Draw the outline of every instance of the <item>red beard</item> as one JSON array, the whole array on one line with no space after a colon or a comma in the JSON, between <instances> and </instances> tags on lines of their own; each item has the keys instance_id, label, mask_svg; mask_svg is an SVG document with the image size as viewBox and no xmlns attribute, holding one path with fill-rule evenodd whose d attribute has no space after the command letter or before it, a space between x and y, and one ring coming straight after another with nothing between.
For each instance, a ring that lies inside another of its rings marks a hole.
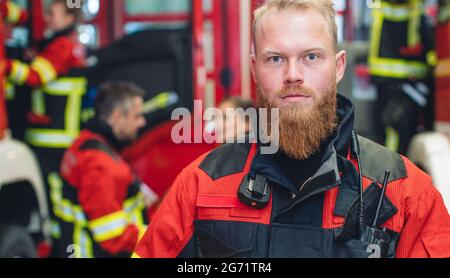
<instances>
[{"instance_id":1,"label":"red beard","mask_svg":"<svg viewBox=\"0 0 450 278\"><path fill-rule=\"evenodd\" d=\"M301 160L305 160L317 153L320 149L321 143L331 136L337 127L337 89L334 82L326 91L323 98L316 103L312 109L308 109L308 111L304 111L301 106L291 105L284 106L279 111L279 145L281 150L291 158ZM278 108L275 104L269 101L260 88L258 88L257 108L269 108L269 116L267 122L268 130L271 130L270 111L273 108ZM276 97L280 97L297 92L306 95L313 96L316 94L314 90L303 87L292 87L277 92Z\"/></svg>"}]
</instances>

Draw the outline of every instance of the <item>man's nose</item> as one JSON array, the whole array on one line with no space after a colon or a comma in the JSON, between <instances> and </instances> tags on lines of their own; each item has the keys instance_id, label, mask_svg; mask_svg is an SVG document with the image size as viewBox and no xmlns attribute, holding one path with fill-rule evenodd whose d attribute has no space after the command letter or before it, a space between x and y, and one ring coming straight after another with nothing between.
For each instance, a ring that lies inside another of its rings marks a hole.
<instances>
[{"instance_id":1,"label":"man's nose","mask_svg":"<svg viewBox=\"0 0 450 278\"><path fill-rule=\"evenodd\" d=\"M293 60L288 62L284 80L285 85L302 85L304 82L304 76L302 67L299 61L295 60Z\"/></svg>"}]
</instances>

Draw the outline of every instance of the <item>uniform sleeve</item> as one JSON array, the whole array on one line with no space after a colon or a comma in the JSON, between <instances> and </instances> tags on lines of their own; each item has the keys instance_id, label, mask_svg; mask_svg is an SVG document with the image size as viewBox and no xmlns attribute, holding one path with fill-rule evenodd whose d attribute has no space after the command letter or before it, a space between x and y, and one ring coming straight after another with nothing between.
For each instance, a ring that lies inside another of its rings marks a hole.
<instances>
[{"instance_id":1,"label":"uniform sleeve","mask_svg":"<svg viewBox=\"0 0 450 278\"><path fill-rule=\"evenodd\" d=\"M86 162L78 191L78 197L80 204L88 218L88 226L92 233L95 241L105 250L111 254L117 254L123 252L131 253L135 248L138 238L139 231L135 225L129 224L122 206L126 196L117 190L119 186L115 184L114 178L110 170L100 161L95 161L89 158Z\"/></svg>"},{"instance_id":2,"label":"uniform sleeve","mask_svg":"<svg viewBox=\"0 0 450 278\"><path fill-rule=\"evenodd\" d=\"M144 236L138 244L133 257L138 258L173 258L179 256L188 244L192 237L194 232L195 206L197 191L194 177L188 177L186 172L182 172L177 178L157 211L148 228ZM195 256L194 251L190 253L183 254L188 257Z\"/></svg>"},{"instance_id":3,"label":"uniform sleeve","mask_svg":"<svg viewBox=\"0 0 450 278\"><path fill-rule=\"evenodd\" d=\"M6 72L10 81L21 86L25 84L31 87L39 87L48 83L58 78L58 76L66 74L71 68L71 64L73 59L73 55L75 44L68 39L62 38L56 40L51 44L42 52L29 64L24 63L18 60L7 60L6 68Z\"/></svg>"},{"instance_id":4,"label":"uniform sleeve","mask_svg":"<svg viewBox=\"0 0 450 278\"><path fill-rule=\"evenodd\" d=\"M22 25L26 23L28 19L28 13L18 5L11 1L0 1L0 13L2 16L6 21L8 23L15 25Z\"/></svg>"},{"instance_id":5,"label":"uniform sleeve","mask_svg":"<svg viewBox=\"0 0 450 278\"><path fill-rule=\"evenodd\" d=\"M397 257L430 258L450 258L450 217L440 194L432 184L430 183L425 190L416 200L412 201L407 210L405 216L405 224L401 233L397 251Z\"/></svg>"}]
</instances>

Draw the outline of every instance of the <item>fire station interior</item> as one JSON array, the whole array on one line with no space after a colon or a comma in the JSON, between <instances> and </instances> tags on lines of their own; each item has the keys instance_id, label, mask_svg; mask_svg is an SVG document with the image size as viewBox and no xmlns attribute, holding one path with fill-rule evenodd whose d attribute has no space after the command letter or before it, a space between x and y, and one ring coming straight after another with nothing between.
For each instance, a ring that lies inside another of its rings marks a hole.
<instances>
[{"instance_id":1,"label":"fire station interior","mask_svg":"<svg viewBox=\"0 0 450 278\"><path fill-rule=\"evenodd\" d=\"M94 117L94 101L99 87L104 81L115 80L132 82L145 90L143 113L147 124L140 129L138 139L120 153L137 175L162 200L178 174L199 156L218 146L207 142L177 144L171 138L171 132L177 122L171 118L175 108L186 108L193 113L192 126L204 133L208 125L201 117L206 108L219 106L222 101L232 96L254 102L256 98L256 88L250 70L252 12L262 1L254 0L86 0L66 2L73 5L81 2L82 22L76 27L77 39L86 47L86 67L70 73L87 79L79 116L80 129ZM0 129L0 257L51 257L53 224L50 218L52 207L46 200L48 195L47 178L40 172L43 167L26 141L27 117L32 109L31 88L12 84L5 78L0 107L1 116L6 122L6 127ZM424 0L422 11L438 58L434 68L430 102L415 126L416 130L404 154L432 177L448 208L450 208L450 71L450 16L444 16L443 6L449 7L449 1ZM373 12L379 1L365 1L335 0L339 48L347 51L347 70L337 90L355 104L355 132L381 144L389 144L379 136L380 125L377 87L373 82L368 64ZM2 59L22 59L28 49L47 36L44 16L52 0L12 0L16 4L27 12L30 18L25 25L17 27L4 22L2 41L6 52ZM160 202L149 208L146 214L150 221ZM194 107L194 100L202 101L202 107ZM66 115L63 111L59 120L63 121ZM424 119L429 116L431 125Z\"/></svg>"}]
</instances>

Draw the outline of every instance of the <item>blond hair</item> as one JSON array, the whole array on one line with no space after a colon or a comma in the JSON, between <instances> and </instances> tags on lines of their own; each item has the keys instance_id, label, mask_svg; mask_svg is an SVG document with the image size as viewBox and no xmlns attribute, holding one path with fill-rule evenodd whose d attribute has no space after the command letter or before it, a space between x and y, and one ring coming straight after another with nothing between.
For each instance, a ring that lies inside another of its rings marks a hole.
<instances>
[{"instance_id":1,"label":"blond hair","mask_svg":"<svg viewBox=\"0 0 450 278\"><path fill-rule=\"evenodd\" d=\"M274 8L280 11L290 9L298 9L298 10L311 8L319 11L327 22L334 39L335 50L337 50L337 26L335 18L335 14L336 14L332 0L266 0L265 3L254 11L253 32L253 44L256 49L256 34L257 28L265 14L270 10Z\"/></svg>"}]
</instances>

